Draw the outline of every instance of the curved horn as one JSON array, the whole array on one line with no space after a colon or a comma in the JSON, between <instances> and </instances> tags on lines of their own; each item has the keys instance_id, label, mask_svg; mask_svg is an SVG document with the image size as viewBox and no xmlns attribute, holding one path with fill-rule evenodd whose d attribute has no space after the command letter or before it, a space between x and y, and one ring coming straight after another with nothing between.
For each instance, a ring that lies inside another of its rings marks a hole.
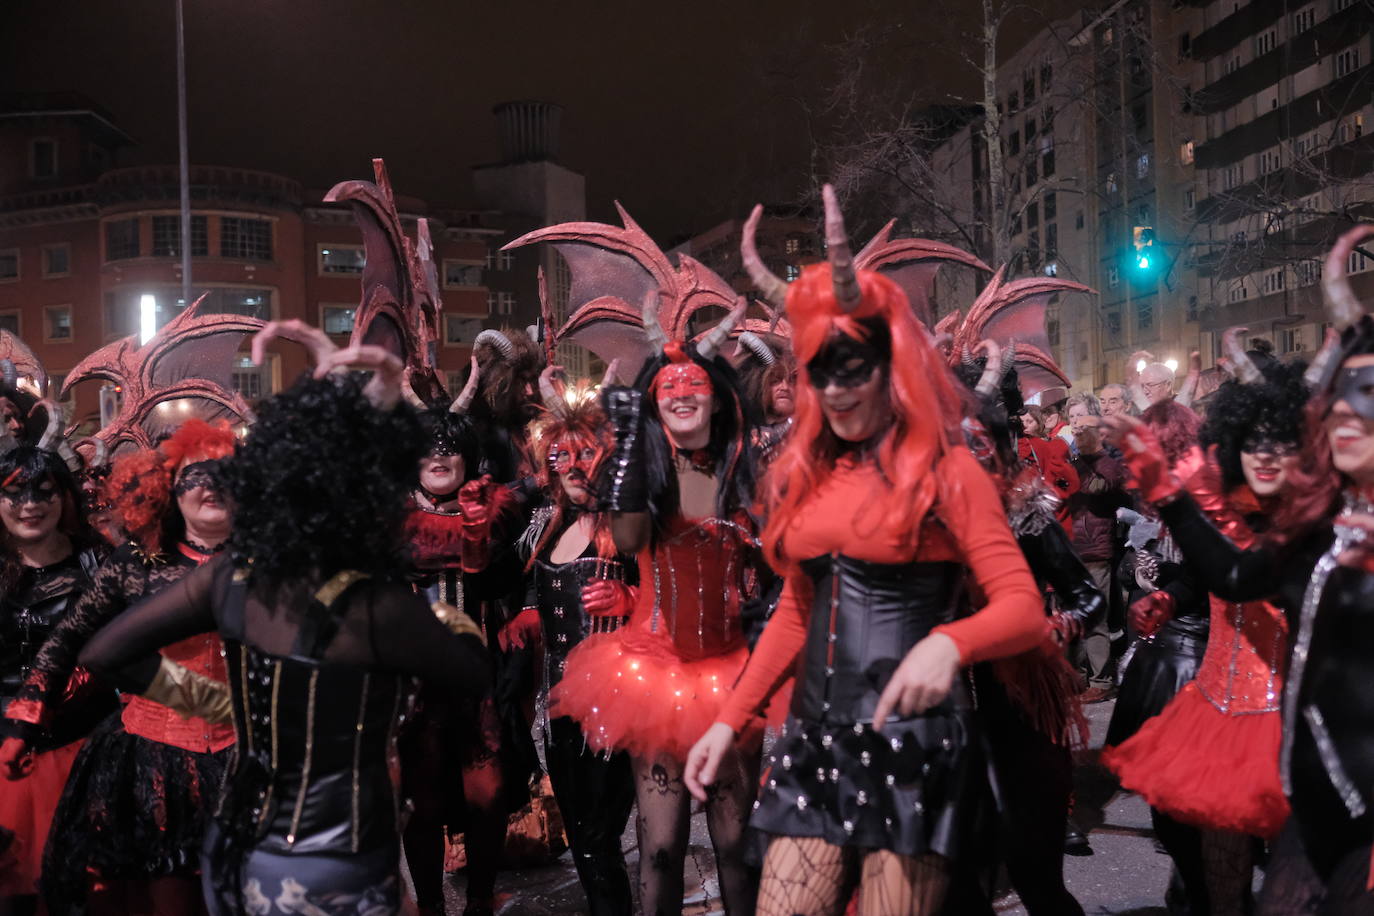
<instances>
[{"instance_id":1,"label":"curved horn","mask_svg":"<svg viewBox=\"0 0 1374 916\"><path fill-rule=\"evenodd\" d=\"M1263 381L1263 375L1248 355L1239 340L1239 335L1246 332L1248 327L1230 327L1223 332L1222 341L1223 351L1233 367L1234 374L1242 384L1255 384Z\"/></svg>"},{"instance_id":2,"label":"curved horn","mask_svg":"<svg viewBox=\"0 0 1374 916\"><path fill-rule=\"evenodd\" d=\"M558 367L548 366L541 372L538 382L539 389L544 406L554 415L561 416L567 413L568 403L559 390L553 379L553 372Z\"/></svg>"},{"instance_id":3,"label":"curved horn","mask_svg":"<svg viewBox=\"0 0 1374 916\"><path fill-rule=\"evenodd\" d=\"M763 206L759 204L754 207L743 229L740 247L743 264L752 282L770 304L780 310L784 307L788 287L786 282L770 271L764 264L758 254L756 243L756 231L763 213Z\"/></svg>"},{"instance_id":4,"label":"curved horn","mask_svg":"<svg viewBox=\"0 0 1374 916\"><path fill-rule=\"evenodd\" d=\"M1017 357L1018 345L1016 338L1012 338L1009 342L1008 346L1002 354L1002 375L1005 377L1015 366L1015 361Z\"/></svg>"},{"instance_id":5,"label":"curved horn","mask_svg":"<svg viewBox=\"0 0 1374 916\"><path fill-rule=\"evenodd\" d=\"M503 360L510 360L514 355L514 346L507 336L499 330L487 329L479 333L473 343L473 350L484 344L490 344L499 351Z\"/></svg>"},{"instance_id":6,"label":"curved horn","mask_svg":"<svg viewBox=\"0 0 1374 916\"><path fill-rule=\"evenodd\" d=\"M699 341L696 346L697 352L706 360L712 359L728 339L730 333L745 313L747 309L747 303L744 297L738 297L735 305L718 324Z\"/></svg>"},{"instance_id":7,"label":"curved horn","mask_svg":"<svg viewBox=\"0 0 1374 916\"><path fill-rule=\"evenodd\" d=\"M986 354L986 363L982 374L975 387L975 393L984 397L990 397L996 394L1001 382L1003 360L1001 348L996 342L990 339L985 339L978 345L978 349Z\"/></svg>"},{"instance_id":8,"label":"curved horn","mask_svg":"<svg viewBox=\"0 0 1374 916\"><path fill-rule=\"evenodd\" d=\"M61 408L51 399L45 398L38 401L30 411L30 414L41 407L46 411L46 426L37 443L37 448L48 451L57 451L57 444L61 438L62 432L62 415Z\"/></svg>"},{"instance_id":9,"label":"curved horn","mask_svg":"<svg viewBox=\"0 0 1374 916\"><path fill-rule=\"evenodd\" d=\"M1335 359L1340 349L1339 342L1340 334L1333 326L1326 330L1325 338L1322 346L1305 372L1303 378L1305 383L1310 389L1317 390L1324 386Z\"/></svg>"},{"instance_id":10,"label":"curved horn","mask_svg":"<svg viewBox=\"0 0 1374 916\"><path fill-rule=\"evenodd\" d=\"M619 357L611 360L606 369L601 382L601 387L612 386L616 384L618 370L621 362Z\"/></svg>"},{"instance_id":11,"label":"curved horn","mask_svg":"<svg viewBox=\"0 0 1374 916\"><path fill-rule=\"evenodd\" d=\"M1354 293L1346 275L1348 258L1357 244L1363 239L1374 233L1374 224L1362 224L1346 232L1339 238L1326 258L1322 274L1322 285L1328 313L1335 328L1340 331L1356 323L1364 315L1364 311Z\"/></svg>"},{"instance_id":12,"label":"curved horn","mask_svg":"<svg viewBox=\"0 0 1374 916\"><path fill-rule=\"evenodd\" d=\"M479 368L477 359L474 353L471 359L471 368L469 377L463 389L450 405L450 412L458 414L466 414L470 407L476 395L479 382Z\"/></svg>"},{"instance_id":13,"label":"curved horn","mask_svg":"<svg viewBox=\"0 0 1374 916\"><path fill-rule=\"evenodd\" d=\"M770 367L775 364L776 358L771 348L757 335L749 331L745 331L738 336L737 342L741 347L747 350L766 367Z\"/></svg>"},{"instance_id":14,"label":"curved horn","mask_svg":"<svg viewBox=\"0 0 1374 916\"><path fill-rule=\"evenodd\" d=\"M12 389L17 385L18 375L17 369L13 361L9 359L0 360L0 380L2 380L6 388Z\"/></svg>"},{"instance_id":15,"label":"curved horn","mask_svg":"<svg viewBox=\"0 0 1374 916\"><path fill-rule=\"evenodd\" d=\"M963 366L967 368L976 366L976 357L969 347L964 346L960 356L960 361Z\"/></svg>"},{"instance_id":16,"label":"curved horn","mask_svg":"<svg viewBox=\"0 0 1374 916\"><path fill-rule=\"evenodd\" d=\"M831 263L833 288L837 302L845 313L854 311L860 303L861 295L848 238L834 189L830 184L825 184L822 190L825 213L825 228L828 259Z\"/></svg>"},{"instance_id":17,"label":"curved horn","mask_svg":"<svg viewBox=\"0 0 1374 916\"><path fill-rule=\"evenodd\" d=\"M109 445L103 440L96 436L87 436L76 443L77 448L90 443L92 450L92 459L86 464L89 469L104 467L109 464Z\"/></svg>"},{"instance_id":18,"label":"curved horn","mask_svg":"<svg viewBox=\"0 0 1374 916\"><path fill-rule=\"evenodd\" d=\"M659 291L655 289L649 291L645 296L643 304L642 319L644 330L652 355L656 356L661 354L668 342L668 338L662 328L658 318Z\"/></svg>"},{"instance_id":19,"label":"curved horn","mask_svg":"<svg viewBox=\"0 0 1374 916\"><path fill-rule=\"evenodd\" d=\"M429 406L415 392L411 386L409 378L405 378L402 383L401 390L402 396L405 401L413 407L419 410L424 410Z\"/></svg>"}]
</instances>

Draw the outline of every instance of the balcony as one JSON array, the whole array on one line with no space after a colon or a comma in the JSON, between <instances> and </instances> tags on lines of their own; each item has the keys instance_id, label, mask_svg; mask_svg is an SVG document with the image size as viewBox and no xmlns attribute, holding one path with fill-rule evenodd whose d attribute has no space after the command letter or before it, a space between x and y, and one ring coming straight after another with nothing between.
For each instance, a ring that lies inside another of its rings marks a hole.
<instances>
[{"instance_id":1,"label":"balcony","mask_svg":"<svg viewBox=\"0 0 1374 916\"><path fill-rule=\"evenodd\" d=\"M304 196L302 186L297 182L274 173L228 167L206 166L192 166L190 170L190 195L194 205L203 206L213 202L235 204L252 208L279 209L300 209ZM103 207L135 202L163 202L178 201L180 194L179 170L173 166L145 166L117 169L103 174L94 185L94 198Z\"/></svg>"}]
</instances>

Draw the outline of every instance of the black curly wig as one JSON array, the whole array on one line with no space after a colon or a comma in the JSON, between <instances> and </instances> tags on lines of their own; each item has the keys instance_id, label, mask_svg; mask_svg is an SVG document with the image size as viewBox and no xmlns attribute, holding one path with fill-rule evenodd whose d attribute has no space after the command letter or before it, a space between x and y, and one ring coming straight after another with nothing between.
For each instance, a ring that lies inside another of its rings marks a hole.
<instances>
[{"instance_id":1,"label":"black curly wig","mask_svg":"<svg viewBox=\"0 0 1374 916\"><path fill-rule=\"evenodd\" d=\"M716 516L731 520L742 512L748 512L752 503L755 475L750 450L747 446L750 424L737 373L724 358L717 356L709 360L702 357L693 346L683 349L692 361L706 370L720 408L712 414L709 440L706 451L715 463L718 487ZM635 382L635 387L644 392L644 421L650 510L655 541L679 506L679 495L672 447L663 428L651 389L654 377L670 360L659 353L645 362Z\"/></svg>"},{"instance_id":2,"label":"black curly wig","mask_svg":"<svg viewBox=\"0 0 1374 916\"><path fill-rule=\"evenodd\" d=\"M226 469L226 483L235 508L229 547L238 566L251 569L252 582L270 588L292 578L314 573L326 578L344 569L352 569L389 579L405 564L403 528L407 513L407 498L418 484L418 466L429 445L414 411L404 403L384 412L373 407L362 394L363 376L353 374L314 379L306 376L259 407L257 420Z\"/></svg>"},{"instance_id":3,"label":"black curly wig","mask_svg":"<svg viewBox=\"0 0 1374 916\"><path fill-rule=\"evenodd\" d=\"M1004 372L996 394L985 397L978 395L975 389L986 365L986 357L980 356L967 363L961 361L953 372L968 390L967 412L975 416L991 437L997 456L1001 473L1014 476L1021 464L1017 449L1016 441L1022 434L1020 415L1026 410L1016 369L1009 366Z\"/></svg>"},{"instance_id":4,"label":"black curly wig","mask_svg":"<svg viewBox=\"0 0 1374 916\"><path fill-rule=\"evenodd\" d=\"M426 439L426 455L459 455L464 461L464 483L477 475L482 455L480 434L475 424L468 416L451 411L447 405L433 406L418 413L418 418Z\"/></svg>"},{"instance_id":5,"label":"black curly wig","mask_svg":"<svg viewBox=\"0 0 1374 916\"><path fill-rule=\"evenodd\" d=\"M1298 444L1302 439L1305 406L1311 394L1302 377L1307 365L1301 361L1285 364L1273 359L1262 360L1263 352L1251 352L1251 357L1261 370L1263 382L1245 385L1234 379L1224 382L1211 397L1199 438L1205 449L1215 444L1224 482L1228 489L1245 482L1240 458L1243 445L1248 441L1260 438L1280 443Z\"/></svg>"}]
</instances>

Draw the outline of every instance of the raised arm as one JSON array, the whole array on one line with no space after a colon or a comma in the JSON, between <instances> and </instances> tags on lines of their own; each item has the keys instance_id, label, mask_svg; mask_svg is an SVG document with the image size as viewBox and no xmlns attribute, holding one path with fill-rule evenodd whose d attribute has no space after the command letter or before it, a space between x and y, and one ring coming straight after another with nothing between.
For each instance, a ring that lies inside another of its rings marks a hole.
<instances>
[{"instance_id":1,"label":"raised arm","mask_svg":"<svg viewBox=\"0 0 1374 916\"><path fill-rule=\"evenodd\" d=\"M1157 507L1161 517L1168 527L1176 544L1187 560L1192 573L1207 590L1228 601L1247 601L1267 598L1279 591L1282 568L1273 550L1261 548L1241 549L1223 535L1206 516L1191 495L1181 492L1171 502Z\"/></svg>"}]
</instances>

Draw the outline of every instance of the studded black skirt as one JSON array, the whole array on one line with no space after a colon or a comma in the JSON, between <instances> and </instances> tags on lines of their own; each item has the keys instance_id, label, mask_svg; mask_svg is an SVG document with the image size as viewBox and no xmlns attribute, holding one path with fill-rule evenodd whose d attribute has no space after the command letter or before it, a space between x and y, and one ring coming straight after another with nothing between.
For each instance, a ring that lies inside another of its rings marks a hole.
<instances>
[{"instance_id":1,"label":"studded black skirt","mask_svg":"<svg viewBox=\"0 0 1374 916\"><path fill-rule=\"evenodd\" d=\"M981 781L986 778L980 743L974 736L971 713L948 702L921 716L887 723L880 734L867 724L826 725L789 718L768 759L760 794L751 819L751 827L765 834L794 837L818 837L834 845L888 851L912 857L932 852L953 859L971 828Z\"/></svg>"}]
</instances>

